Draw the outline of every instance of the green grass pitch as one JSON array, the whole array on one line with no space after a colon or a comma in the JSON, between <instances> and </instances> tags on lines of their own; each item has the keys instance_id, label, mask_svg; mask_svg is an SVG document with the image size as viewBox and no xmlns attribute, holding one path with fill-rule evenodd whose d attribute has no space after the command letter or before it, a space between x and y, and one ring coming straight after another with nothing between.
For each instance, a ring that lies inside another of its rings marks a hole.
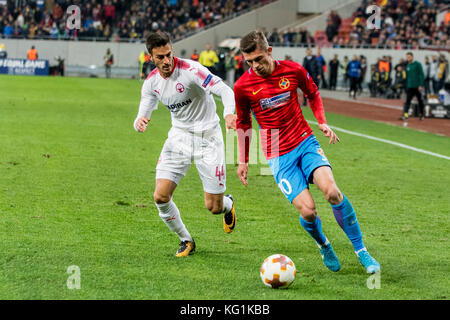
<instances>
[{"instance_id":1,"label":"green grass pitch","mask_svg":"<svg viewBox=\"0 0 450 320\"><path fill-rule=\"evenodd\" d=\"M236 199L238 217L236 230L228 236L222 229L222 217L210 214L204 207L202 186L193 165L173 196L185 223L197 244L196 254L180 260L174 257L179 239L168 230L159 217L152 199L156 162L170 126L170 113L162 106L155 112L146 134L137 134L132 127L139 103L141 82L126 80L1 76L0 83L0 299L363 299L449 299L450 161L351 135L337 132L343 142L330 146L321 134L316 134L332 165L338 186L351 200L357 212L366 246L382 266L379 289L368 289L368 276L357 260L350 242L335 221L330 207L315 186L311 188L325 232L341 261L342 269L337 273L329 272L322 263L317 247L300 225L297 212L285 199L271 176L260 175L261 165L250 165L248 188L242 186L236 177L234 165L227 165L227 189ZM390 140L450 156L450 138L328 113L327 118L330 125ZM274 290L264 286L259 277L259 269L264 258L275 253L283 253L293 259L297 269L296 281L286 290ZM79 266L81 288L71 290L67 288L68 266ZM314 121L311 111L305 110L305 116Z\"/></svg>"}]
</instances>

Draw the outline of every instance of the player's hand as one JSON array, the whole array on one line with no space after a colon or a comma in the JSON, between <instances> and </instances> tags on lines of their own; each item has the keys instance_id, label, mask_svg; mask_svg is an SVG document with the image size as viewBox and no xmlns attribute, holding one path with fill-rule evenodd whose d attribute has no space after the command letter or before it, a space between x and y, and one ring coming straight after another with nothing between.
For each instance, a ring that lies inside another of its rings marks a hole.
<instances>
[{"instance_id":1,"label":"player's hand","mask_svg":"<svg viewBox=\"0 0 450 320\"><path fill-rule=\"evenodd\" d=\"M229 133L229 129L237 130L236 129L236 122L237 116L233 114L229 114L225 116L225 118L226 132Z\"/></svg>"},{"instance_id":2,"label":"player's hand","mask_svg":"<svg viewBox=\"0 0 450 320\"><path fill-rule=\"evenodd\" d=\"M145 132L145 131L150 120L151 119L144 117L142 117L138 119L136 123L136 129L140 132Z\"/></svg>"},{"instance_id":3,"label":"player's hand","mask_svg":"<svg viewBox=\"0 0 450 320\"><path fill-rule=\"evenodd\" d=\"M424 87L419 86L418 89L419 92L422 92L423 88Z\"/></svg>"},{"instance_id":4,"label":"player's hand","mask_svg":"<svg viewBox=\"0 0 450 320\"><path fill-rule=\"evenodd\" d=\"M323 132L325 137L330 137L329 144L333 143L334 145L336 142L340 142L340 140L338 137L330 127L326 124L319 124L319 129Z\"/></svg>"},{"instance_id":5,"label":"player's hand","mask_svg":"<svg viewBox=\"0 0 450 320\"><path fill-rule=\"evenodd\" d=\"M244 186L248 185L247 179L248 165L249 164L239 164L237 171L237 176L238 174L239 179Z\"/></svg>"}]
</instances>

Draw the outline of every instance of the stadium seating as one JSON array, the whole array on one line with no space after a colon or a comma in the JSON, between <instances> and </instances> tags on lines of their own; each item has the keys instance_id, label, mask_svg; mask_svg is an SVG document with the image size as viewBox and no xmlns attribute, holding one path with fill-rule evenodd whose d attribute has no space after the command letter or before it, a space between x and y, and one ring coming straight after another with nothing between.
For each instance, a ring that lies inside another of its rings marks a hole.
<instances>
[{"instance_id":1,"label":"stadium seating","mask_svg":"<svg viewBox=\"0 0 450 320\"><path fill-rule=\"evenodd\" d=\"M372 47L396 49L405 48L416 49L423 48L440 49L438 48L450 49L450 14L443 17L441 25L436 25L438 13L445 13L448 9L448 5L445 0L428 1L428 6L422 1L413 2L404 0L378 0L374 1L361 1L361 5L347 17L339 17L340 22L338 27L330 12L327 22L334 24L337 29L336 35L330 40L325 29L316 31L313 36L314 44L321 47ZM366 23L371 14L365 12L366 6L373 3L381 7L381 28L377 30L370 30L366 28ZM309 43L296 41L297 45L312 45ZM283 34L280 33L281 45L286 45L283 41Z\"/></svg>"},{"instance_id":2,"label":"stadium seating","mask_svg":"<svg viewBox=\"0 0 450 320\"><path fill-rule=\"evenodd\" d=\"M175 41L198 31L203 28L240 14L250 9L274 1L272 0L190 0L186 1L178 0L135 0L131 1L121 0L81 0L76 2L81 10L82 29L68 30L66 26L68 15L66 11L70 3L62 0L52 1L41 1L9 1L7 5L0 2L0 38L56 39L133 41L138 41L145 39L147 32L160 30L169 32Z\"/></svg>"}]
</instances>

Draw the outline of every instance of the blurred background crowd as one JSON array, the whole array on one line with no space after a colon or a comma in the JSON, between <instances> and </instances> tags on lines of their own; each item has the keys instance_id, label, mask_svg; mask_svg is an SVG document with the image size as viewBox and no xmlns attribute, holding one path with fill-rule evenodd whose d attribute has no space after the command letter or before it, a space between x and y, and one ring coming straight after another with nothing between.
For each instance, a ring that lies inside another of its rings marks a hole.
<instances>
[{"instance_id":1,"label":"blurred background crowd","mask_svg":"<svg viewBox=\"0 0 450 320\"><path fill-rule=\"evenodd\" d=\"M112 0L52 0L48 1L24 0L20 1L0 1L0 37L7 38L52 39L74 39L85 40L92 39L108 41L133 41L145 39L148 32L160 30L170 33L174 41L193 33L202 28L235 16L273 0L146 0L142 1ZM70 30L65 26L69 15L65 12L70 5L76 5L80 7L82 25L80 30Z\"/></svg>"},{"instance_id":2,"label":"blurred background crowd","mask_svg":"<svg viewBox=\"0 0 450 320\"><path fill-rule=\"evenodd\" d=\"M199 30L240 14L272 0L148 0L141 1L111 0L26 0L7 1L2 0L0 4L0 37L6 38L53 39L92 39L110 41L135 41L145 39L148 32L160 30L169 32L174 40L180 39ZM412 0L382 0L381 29L366 29L366 22L370 14L365 13L365 8L372 2L363 0L360 7L347 18L341 18L334 10L329 14L325 30L319 30L312 34L305 27L280 30L264 30L269 40L273 45L292 46L351 47L374 47L397 49L406 48L415 49L429 47L450 47L450 27L448 23L450 16L447 15L440 25L436 25L436 14L448 5L448 0L420 1ZM68 5L80 6L82 26L80 30L69 30L66 26Z\"/></svg>"},{"instance_id":3,"label":"blurred background crowd","mask_svg":"<svg viewBox=\"0 0 450 320\"><path fill-rule=\"evenodd\" d=\"M429 47L440 48L450 48L450 35L449 14L444 18L440 25L436 25L436 14L449 5L449 0L435 0L432 4L427 1L385 0L380 3L382 7L380 29L368 29L366 25L367 19L373 13L367 14L365 10L371 1L362 1L360 7L348 18L343 18L335 11L331 11L328 17L325 30L319 30L312 34L304 27L296 29L291 27L281 31L276 29L269 31L265 30L267 36L272 44L284 46L314 46L341 48L352 47L356 48L367 47L375 47L393 49L416 49Z\"/></svg>"}]
</instances>

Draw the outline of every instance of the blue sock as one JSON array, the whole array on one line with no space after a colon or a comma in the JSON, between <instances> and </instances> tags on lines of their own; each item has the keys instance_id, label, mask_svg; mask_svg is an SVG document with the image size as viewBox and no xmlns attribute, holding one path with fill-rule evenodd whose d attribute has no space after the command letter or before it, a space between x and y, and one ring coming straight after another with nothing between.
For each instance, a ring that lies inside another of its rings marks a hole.
<instances>
[{"instance_id":1,"label":"blue sock","mask_svg":"<svg viewBox=\"0 0 450 320\"><path fill-rule=\"evenodd\" d=\"M336 220L347 236L352 243L354 247L355 252L365 248L362 238L362 234L357 220L355 211L350 202L343 194L343 200L340 204L336 205L331 205Z\"/></svg>"},{"instance_id":2,"label":"blue sock","mask_svg":"<svg viewBox=\"0 0 450 320\"><path fill-rule=\"evenodd\" d=\"M317 244L321 246L325 244L327 242L327 238L325 236L322 231L322 225L319 216L317 216L315 220L313 222L309 222L305 220L300 216L300 222L303 227L311 236L316 242Z\"/></svg>"}]
</instances>

